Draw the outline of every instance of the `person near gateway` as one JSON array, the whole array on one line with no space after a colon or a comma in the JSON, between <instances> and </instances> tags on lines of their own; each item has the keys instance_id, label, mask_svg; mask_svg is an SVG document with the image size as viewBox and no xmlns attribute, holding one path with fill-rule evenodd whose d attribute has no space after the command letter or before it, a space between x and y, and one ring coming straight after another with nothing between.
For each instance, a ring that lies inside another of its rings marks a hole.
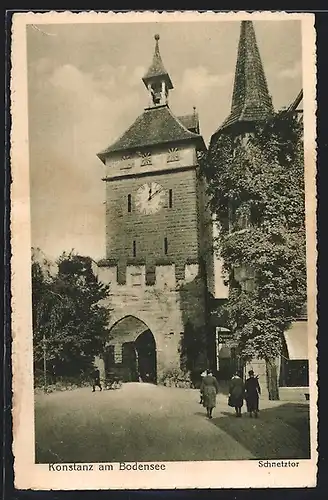
<instances>
[{"instance_id":1,"label":"person near gateway","mask_svg":"<svg viewBox=\"0 0 328 500\"><path fill-rule=\"evenodd\" d=\"M257 419L259 410L259 396L261 393L261 389L259 384L258 377L255 377L253 369L248 372L249 377L245 383L245 396L247 408L250 417L252 418L253 414Z\"/></svg>"},{"instance_id":2,"label":"person near gateway","mask_svg":"<svg viewBox=\"0 0 328 500\"><path fill-rule=\"evenodd\" d=\"M201 384L200 393L200 399L199 404L203 404L203 399L202 386ZM207 370L204 370L201 374L201 380L203 380L203 379L207 374Z\"/></svg>"},{"instance_id":3,"label":"person near gateway","mask_svg":"<svg viewBox=\"0 0 328 500\"><path fill-rule=\"evenodd\" d=\"M100 374L99 369L95 369L93 373L92 379L93 379L93 386L92 392L95 392L95 388L98 387L99 387L100 391L102 391L102 388L100 380Z\"/></svg>"},{"instance_id":4,"label":"person near gateway","mask_svg":"<svg viewBox=\"0 0 328 500\"><path fill-rule=\"evenodd\" d=\"M203 405L207 411L207 417L212 420L212 414L213 410L216 405L216 397L219 390L219 386L217 380L213 375L212 370L207 370L207 375L203 377L200 390L203 397Z\"/></svg>"},{"instance_id":5,"label":"person near gateway","mask_svg":"<svg viewBox=\"0 0 328 500\"><path fill-rule=\"evenodd\" d=\"M237 370L230 381L229 390L229 397L228 402L229 406L234 407L237 418L242 416L241 410L243 405L244 399L244 394L245 390L244 383Z\"/></svg>"}]
</instances>

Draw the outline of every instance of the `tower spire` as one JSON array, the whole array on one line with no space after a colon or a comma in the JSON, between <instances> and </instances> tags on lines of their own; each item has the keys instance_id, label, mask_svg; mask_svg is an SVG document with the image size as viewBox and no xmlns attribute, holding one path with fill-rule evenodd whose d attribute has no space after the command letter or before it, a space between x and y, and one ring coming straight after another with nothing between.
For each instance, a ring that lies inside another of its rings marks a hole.
<instances>
[{"instance_id":1,"label":"tower spire","mask_svg":"<svg viewBox=\"0 0 328 500\"><path fill-rule=\"evenodd\" d=\"M274 113L271 96L270 95L256 39L253 23L252 21L242 21L241 26L236 67L231 108L231 113L223 124L221 129L225 128L237 122L256 122L267 118Z\"/></svg>"},{"instance_id":2,"label":"tower spire","mask_svg":"<svg viewBox=\"0 0 328 500\"><path fill-rule=\"evenodd\" d=\"M174 88L169 75L165 68L160 54L159 43L160 38L159 34L155 34L155 48L152 63L146 73L142 79L144 83L148 90L152 106L162 105L167 104L168 100L168 91Z\"/></svg>"}]
</instances>

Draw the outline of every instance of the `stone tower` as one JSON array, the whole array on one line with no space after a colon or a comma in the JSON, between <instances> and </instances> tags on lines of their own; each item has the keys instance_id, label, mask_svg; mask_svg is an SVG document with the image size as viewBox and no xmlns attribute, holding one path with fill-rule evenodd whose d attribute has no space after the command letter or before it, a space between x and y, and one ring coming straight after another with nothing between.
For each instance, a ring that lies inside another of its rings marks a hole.
<instances>
[{"instance_id":1,"label":"stone tower","mask_svg":"<svg viewBox=\"0 0 328 500\"><path fill-rule=\"evenodd\" d=\"M207 294L213 280L212 231L210 214L206 210L204 182L199 172L198 158L206 149L203 139L199 131L199 121L195 110L189 115L176 118L169 106L169 92L174 88L171 79L163 64L159 47L159 35L155 35L155 48L152 63L142 80L148 92L148 105L122 136L98 155L106 169L104 181L106 185L106 258L98 263L97 273L100 279L111 284L111 298L108 305L112 310L109 337L103 361L98 362L102 371L117 373L125 380L162 381L168 370L180 368L180 345L185 335L204 335L207 323ZM207 363L206 347L195 353L194 368L202 369Z\"/></svg>"},{"instance_id":2,"label":"stone tower","mask_svg":"<svg viewBox=\"0 0 328 500\"><path fill-rule=\"evenodd\" d=\"M247 147L247 139L254 130L254 126L270 118L274 113L273 107L255 35L254 27L252 21L242 21L241 26L232 99L230 114L222 124L211 137L209 149L210 154L220 147L219 140L222 134L227 134L233 139L232 144L237 144L242 140ZM277 360L278 372L284 386L295 384L293 379L295 372L298 372L297 385L307 385L307 331L306 310L304 315L293 322L289 330L285 332L286 348L283 356ZM229 206L229 233L245 232L250 226L250 222L247 216L240 217L236 216L237 210L243 204L240 199L236 204ZM254 285L254 278L251 267L244 265L234 269L234 278L245 291L251 290ZM250 365L259 376L262 392L266 395L267 382L265 361L254 359ZM294 102L288 107L287 111L298 115L301 121L303 112L300 108L304 92L300 91ZM284 371L290 370L289 381L284 380ZM223 345L223 350L231 350ZM283 399L283 390L280 395ZM279 371L282 365L283 370Z\"/></svg>"},{"instance_id":3,"label":"stone tower","mask_svg":"<svg viewBox=\"0 0 328 500\"><path fill-rule=\"evenodd\" d=\"M240 31L231 107L230 113L223 123L211 137L209 151L210 156L220 145L220 139L223 134L228 134L232 139L232 144L236 144L240 141L246 141L254 129L255 125L273 115L274 111L256 39L254 28L252 21L242 21ZM241 204L229 204L229 232L244 231L249 227L249 221L246 216L240 217L236 215ZM218 344L220 349L226 352L226 363L229 368L226 376L231 376L235 368L239 367L238 359L234 358L233 340L225 344L225 340L221 340L218 334ZM253 274L251 268L246 267L234 269L234 277L246 291L253 286ZM261 361L254 361L253 367L261 376L261 382L265 379L264 375L265 367ZM229 351L231 359L229 360Z\"/></svg>"}]
</instances>

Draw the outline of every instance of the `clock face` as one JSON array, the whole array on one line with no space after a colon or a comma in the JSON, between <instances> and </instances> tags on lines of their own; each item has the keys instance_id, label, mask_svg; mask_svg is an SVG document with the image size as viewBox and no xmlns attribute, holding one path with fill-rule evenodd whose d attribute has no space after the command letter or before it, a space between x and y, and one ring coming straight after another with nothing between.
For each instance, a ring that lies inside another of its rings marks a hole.
<instances>
[{"instance_id":1,"label":"clock face","mask_svg":"<svg viewBox=\"0 0 328 500\"><path fill-rule=\"evenodd\" d=\"M155 182L150 182L144 184L137 190L135 204L140 213L145 214L153 214L159 211L162 207L164 205L166 196L165 191L161 185Z\"/></svg>"}]
</instances>

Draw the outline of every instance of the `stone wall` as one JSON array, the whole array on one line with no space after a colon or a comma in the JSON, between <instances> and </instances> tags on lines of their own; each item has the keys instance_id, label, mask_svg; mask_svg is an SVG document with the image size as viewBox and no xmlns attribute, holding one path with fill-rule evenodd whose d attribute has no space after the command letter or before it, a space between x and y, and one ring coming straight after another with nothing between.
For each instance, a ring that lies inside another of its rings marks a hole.
<instances>
[{"instance_id":1,"label":"stone wall","mask_svg":"<svg viewBox=\"0 0 328 500\"><path fill-rule=\"evenodd\" d=\"M187 261L199 261L199 217L197 209L197 192L196 169L191 167L189 170L170 173L163 173L157 176L151 175L140 178L131 177L107 182L106 225L106 255L108 259L116 259L119 264L119 282L124 282L126 264L134 259L138 261L143 260L147 263L147 271L164 259L176 265L177 279L183 279L184 266ZM157 182L164 188L167 197L166 203L159 212L152 214L140 214L135 205L135 196L138 188L147 182ZM172 207L169 207L168 192L172 189ZM128 212L128 198L130 194L132 202L131 212ZM167 239L167 253L165 253L164 237ZM134 257L133 246L134 240L136 252Z\"/></svg>"},{"instance_id":2,"label":"stone wall","mask_svg":"<svg viewBox=\"0 0 328 500\"><path fill-rule=\"evenodd\" d=\"M157 356L157 373L158 377L167 370L180 367L180 355L179 351L180 341L187 323L191 323L196 328L204 327L206 323L206 302L205 297L206 289L197 264L188 264L184 266L183 279L177 281L175 265L155 266L155 281L153 285L146 285L146 266L126 266L125 284L119 284L117 278L118 270L117 266L109 266L104 264L100 266L94 266L94 271L101 282L110 283L110 296L105 303L111 310L111 314L109 328L112 328L125 318L134 317L146 326L129 334L129 340L135 340L142 330L150 329L155 339Z\"/></svg>"}]
</instances>

